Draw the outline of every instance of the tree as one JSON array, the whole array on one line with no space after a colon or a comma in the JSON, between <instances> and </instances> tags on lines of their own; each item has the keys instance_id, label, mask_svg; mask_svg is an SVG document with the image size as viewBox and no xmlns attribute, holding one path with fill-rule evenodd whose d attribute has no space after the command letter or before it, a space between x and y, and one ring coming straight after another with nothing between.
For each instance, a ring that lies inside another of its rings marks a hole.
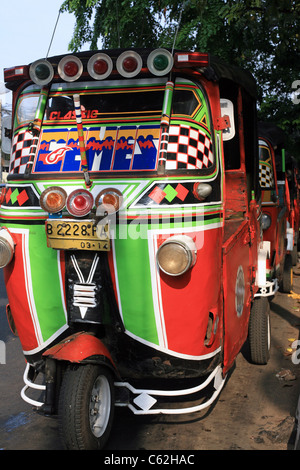
<instances>
[{"instance_id":1,"label":"tree","mask_svg":"<svg viewBox=\"0 0 300 470\"><path fill-rule=\"evenodd\" d=\"M73 37L69 46L70 50L78 52L84 44L89 43L91 49L125 47L162 47L205 51L218 56L226 61L250 70L258 82L258 95L259 119L271 121L279 125L290 137L290 151L300 158L300 123L299 112L300 104L297 98L292 101L293 84L300 79L299 35L300 27L300 0L189 0L185 1L169 0L65 0L60 10L75 14L76 22ZM300 85L295 89L300 90Z\"/></svg>"}]
</instances>

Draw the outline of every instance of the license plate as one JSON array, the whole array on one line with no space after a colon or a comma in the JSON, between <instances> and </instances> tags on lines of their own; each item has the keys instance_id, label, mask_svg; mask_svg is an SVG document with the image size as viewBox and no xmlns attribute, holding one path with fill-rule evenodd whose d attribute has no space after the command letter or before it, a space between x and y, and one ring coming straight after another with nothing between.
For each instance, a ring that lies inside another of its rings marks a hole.
<instances>
[{"instance_id":1,"label":"license plate","mask_svg":"<svg viewBox=\"0 0 300 470\"><path fill-rule=\"evenodd\" d=\"M110 251L110 246L109 231L108 224L100 226L100 223L97 227L92 220L72 221L68 219L47 219L46 224L47 246L56 249L70 250L72 249L77 250L104 251Z\"/></svg>"}]
</instances>

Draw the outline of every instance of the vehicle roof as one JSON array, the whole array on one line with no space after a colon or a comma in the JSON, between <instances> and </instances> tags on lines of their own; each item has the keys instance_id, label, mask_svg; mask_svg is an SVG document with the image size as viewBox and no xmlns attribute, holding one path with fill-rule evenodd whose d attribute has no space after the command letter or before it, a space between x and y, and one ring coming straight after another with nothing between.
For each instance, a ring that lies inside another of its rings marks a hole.
<instances>
[{"instance_id":1,"label":"vehicle roof","mask_svg":"<svg viewBox=\"0 0 300 470\"><path fill-rule=\"evenodd\" d=\"M269 122L259 122L258 125L258 135L260 138L264 138L268 140L271 144L273 147L277 147L278 145L286 143L285 142L286 138L285 134L283 130L273 123Z\"/></svg>"},{"instance_id":2,"label":"vehicle roof","mask_svg":"<svg viewBox=\"0 0 300 470\"><path fill-rule=\"evenodd\" d=\"M212 72L213 74L211 78L217 81L224 79L230 80L239 85L243 87L253 98L257 98L257 89L256 82L252 74L247 70L231 64L226 63L219 58L214 56L210 56L210 66L206 73L208 79L208 75Z\"/></svg>"}]
</instances>

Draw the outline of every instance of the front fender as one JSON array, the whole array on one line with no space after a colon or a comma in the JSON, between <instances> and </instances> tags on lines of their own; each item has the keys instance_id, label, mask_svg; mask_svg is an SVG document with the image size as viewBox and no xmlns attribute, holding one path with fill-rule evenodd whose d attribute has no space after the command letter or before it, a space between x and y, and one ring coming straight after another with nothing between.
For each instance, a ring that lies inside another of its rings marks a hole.
<instances>
[{"instance_id":1,"label":"front fender","mask_svg":"<svg viewBox=\"0 0 300 470\"><path fill-rule=\"evenodd\" d=\"M107 348L100 340L90 333L81 332L72 335L55 345L43 353L43 357L48 357L55 360L60 360L75 363L104 363L112 368L116 373L116 367Z\"/></svg>"}]
</instances>

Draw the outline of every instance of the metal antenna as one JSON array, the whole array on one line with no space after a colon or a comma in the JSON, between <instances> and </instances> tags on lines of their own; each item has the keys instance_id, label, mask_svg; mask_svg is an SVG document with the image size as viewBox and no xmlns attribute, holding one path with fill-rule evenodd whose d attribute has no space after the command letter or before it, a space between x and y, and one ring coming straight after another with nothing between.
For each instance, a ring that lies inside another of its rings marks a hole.
<instances>
[{"instance_id":1,"label":"metal antenna","mask_svg":"<svg viewBox=\"0 0 300 470\"><path fill-rule=\"evenodd\" d=\"M176 30L174 39L172 49L172 56L173 54L176 42L179 29L181 21L182 14L185 7L187 3L189 3L190 0L186 0L188 1L183 2L179 17L177 28Z\"/></svg>"},{"instance_id":2,"label":"metal antenna","mask_svg":"<svg viewBox=\"0 0 300 470\"><path fill-rule=\"evenodd\" d=\"M49 47L45 58L47 59L48 56L50 51L56 30L60 15L61 11L59 8L59 11L55 25L52 35Z\"/></svg>"},{"instance_id":3,"label":"metal antenna","mask_svg":"<svg viewBox=\"0 0 300 470\"><path fill-rule=\"evenodd\" d=\"M118 48L120 48L120 38L119 23L118 8L118 0L116 0L116 12L117 26L118 42Z\"/></svg>"}]
</instances>

